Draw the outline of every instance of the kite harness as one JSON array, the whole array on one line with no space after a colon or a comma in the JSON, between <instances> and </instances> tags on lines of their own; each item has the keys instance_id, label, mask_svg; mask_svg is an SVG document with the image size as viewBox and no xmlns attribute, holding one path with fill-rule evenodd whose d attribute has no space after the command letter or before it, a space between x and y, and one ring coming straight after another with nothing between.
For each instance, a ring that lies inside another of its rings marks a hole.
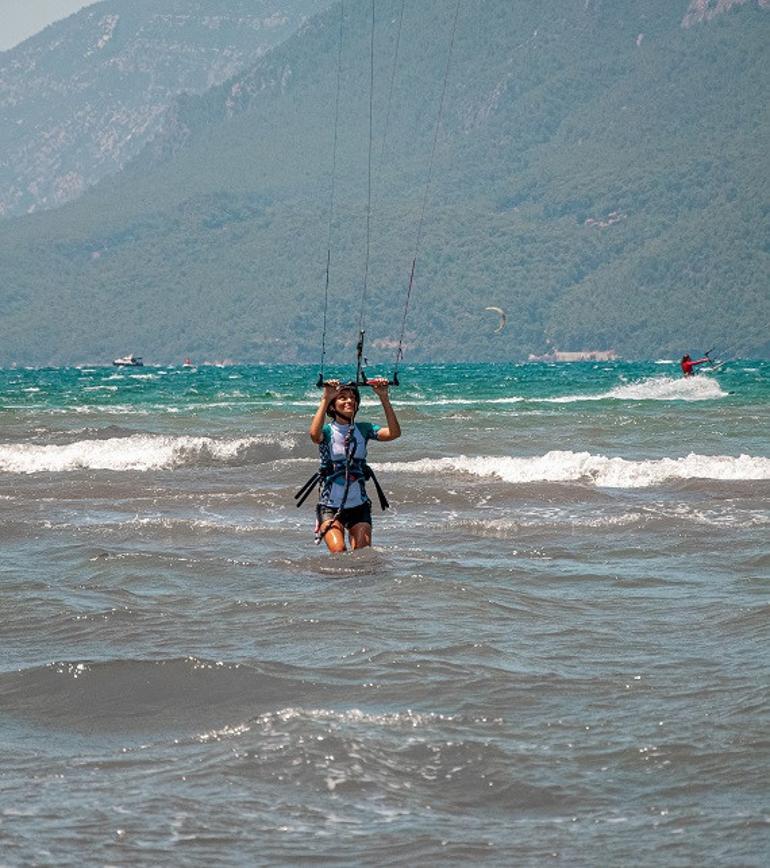
<instances>
[{"instance_id":1,"label":"kite harness","mask_svg":"<svg viewBox=\"0 0 770 868\"><path fill-rule=\"evenodd\" d=\"M344 477L344 486L341 501L332 519L326 522L326 526L322 529L321 513L324 505L319 501L316 507L316 516L315 543L319 544L345 508L351 485L356 482L361 485L363 495L365 498L364 483L371 480L377 493L379 504L382 510L389 509L389 502L374 472L365 459L356 457L357 442L355 436L356 425L354 412L343 441L345 455L344 459L333 460L328 450L322 446L322 459L318 469L295 494L296 506L300 507L310 494L314 486L318 484L319 494L325 485L331 485L337 478ZM342 386L357 390L359 386L368 385L369 381L365 372L364 341L365 332L361 329L357 346L356 379ZM319 372L317 386L322 388L325 384L323 372ZM397 372L393 379L388 381L388 385L398 385Z\"/></svg>"},{"instance_id":2,"label":"kite harness","mask_svg":"<svg viewBox=\"0 0 770 868\"><path fill-rule=\"evenodd\" d=\"M326 533L340 516L345 508L351 485L357 482L361 487L362 499L367 500L364 487L365 482L371 480L377 493L380 506L382 510L389 508L388 500L374 472L364 458L356 458L357 441L355 436L356 426L353 416L343 440L345 458L332 460L328 447L323 443L321 447L321 462L318 469L295 494L296 506L300 507L308 497L314 486L318 484L319 496L324 487L328 486L341 477L345 478L341 500L333 516L322 529L322 512L324 505L320 500L316 507L315 543L319 544Z\"/></svg>"}]
</instances>

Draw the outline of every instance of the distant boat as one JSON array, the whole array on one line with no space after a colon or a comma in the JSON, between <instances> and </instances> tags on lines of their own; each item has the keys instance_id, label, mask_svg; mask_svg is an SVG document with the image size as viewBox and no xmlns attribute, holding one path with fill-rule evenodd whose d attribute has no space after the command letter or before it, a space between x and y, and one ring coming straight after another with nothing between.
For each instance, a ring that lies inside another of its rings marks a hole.
<instances>
[{"instance_id":1,"label":"distant boat","mask_svg":"<svg viewBox=\"0 0 770 868\"><path fill-rule=\"evenodd\" d=\"M190 358L185 358L182 367L185 368L192 368L195 366Z\"/></svg>"},{"instance_id":2,"label":"distant boat","mask_svg":"<svg viewBox=\"0 0 770 868\"><path fill-rule=\"evenodd\" d=\"M142 357L137 357L133 355L129 355L114 360L112 365L120 367L142 367L143 365Z\"/></svg>"}]
</instances>

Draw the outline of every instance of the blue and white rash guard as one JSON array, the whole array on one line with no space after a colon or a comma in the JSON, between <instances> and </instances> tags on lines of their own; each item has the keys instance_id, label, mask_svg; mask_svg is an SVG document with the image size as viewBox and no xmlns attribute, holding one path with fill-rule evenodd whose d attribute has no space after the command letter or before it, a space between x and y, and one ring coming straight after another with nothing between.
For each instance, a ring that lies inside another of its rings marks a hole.
<instances>
[{"instance_id":1,"label":"blue and white rash guard","mask_svg":"<svg viewBox=\"0 0 770 868\"><path fill-rule=\"evenodd\" d=\"M332 422L325 424L322 430L322 440L319 446L321 465L331 462L344 462L346 458L344 440L351 426L340 424L334 419ZM320 505L338 509L342 503L345 486L345 474L343 473L330 480L325 478L322 482L319 501ZM366 459L367 442L372 439L376 439L381 426L365 422L355 422L354 427L355 449L353 457L357 461ZM370 502L365 490L363 477L351 482L343 508L353 508Z\"/></svg>"}]
</instances>

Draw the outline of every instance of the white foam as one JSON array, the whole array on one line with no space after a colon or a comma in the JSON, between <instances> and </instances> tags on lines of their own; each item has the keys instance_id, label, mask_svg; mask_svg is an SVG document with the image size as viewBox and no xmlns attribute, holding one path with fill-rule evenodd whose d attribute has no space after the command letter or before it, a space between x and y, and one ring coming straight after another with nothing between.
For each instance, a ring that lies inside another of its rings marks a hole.
<instances>
[{"instance_id":1,"label":"white foam","mask_svg":"<svg viewBox=\"0 0 770 868\"><path fill-rule=\"evenodd\" d=\"M300 707L287 707L274 712L266 712L247 722L227 725L221 728L207 731L193 737L196 741L203 742L220 741L226 738L239 737L251 731L254 726L270 732L277 727L284 728L287 724L312 722L334 727L334 728L361 725L373 726L378 728L415 729L443 724L460 723L469 720L477 724L487 724L491 726L499 726L503 721L499 718L479 716L465 717L435 712L415 712L410 709L400 712L375 713L363 711L356 708L341 711L325 709L308 709ZM203 668L214 669L212 664L204 664L194 658L188 658L196 669ZM224 664L218 662L215 667L220 667Z\"/></svg>"},{"instance_id":2,"label":"white foam","mask_svg":"<svg viewBox=\"0 0 770 868\"><path fill-rule=\"evenodd\" d=\"M295 444L291 438L275 438L264 436L219 440L207 437L148 435L143 434L115 438L83 440L64 445L41 445L18 443L0 444L0 472L13 473L65 472L83 469L124 471L133 470L144 471L176 468L193 464L200 460L223 462L237 458L251 446L278 446L289 449Z\"/></svg>"},{"instance_id":3,"label":"white foam","mask_svg":"<svg viewBox=\"0 0 770 868\"><path fill-rule=\"evenodd\" d=\"M647 400L669 401L673 400L696 401L712 400L728 396L715 379L703 376L706 371L689 378L681 377L657 376L630 383L624 383L604 392L584 394L574 394L552 397L525 397L518 394L492 398L474 397L449 397L445 395L436 395L430 398L423 397L418 394L398 399L398 407L416 406L422 408L458 405L467 407L516 404L521 403L571 403L589 401L612 400L634 401ZM286 401L294 406L315 406L318 402L314 400ZM363 398L363 407L374 407L379 406L375 400ZM668 360L659 360L658 364L668 364Z\"/></svg>"},{"instance_id":4,"label":"white foam","mask_svg":"<svg viewBox=\"0 0 770 868\"><path fill-rule=\"evenodd\" d=\"M598 487L617 488L644 488L679 480L696 479L731 480L770 480L770 458L741 455L736 457L723 455L710 456L691 453L685 457L637 460L591 454L587 452L551 451L543 455L525 458L501 456L461 456L403 462L372 464L377 471L387 472L434 475L445 479L447 472L463 473L482 478L495 478L515 484L539 482L588 482Z\"/></svg>"},{"instance_id":5,"label":"white foam","mask_svg":"<svg viewBox=\"0 0 770 868\"><path fill-rule=\"evenodd\" d=\"M723 391L715 379L699 375L687 378L657 377L644 379L638 382L620 385L604 393L583 395L573 395L549 398L533 399L551 403L567 403L613 399L622 400L679 400L694 401L711 400L724 397L729 393Z\"/></svg>"}]
</instances>

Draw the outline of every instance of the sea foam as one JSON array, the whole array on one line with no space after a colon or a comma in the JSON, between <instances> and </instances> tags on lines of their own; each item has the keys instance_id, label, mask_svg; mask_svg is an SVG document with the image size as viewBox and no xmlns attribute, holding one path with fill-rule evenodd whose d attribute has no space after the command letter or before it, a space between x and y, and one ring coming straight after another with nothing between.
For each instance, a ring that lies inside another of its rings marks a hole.
<instances>
[{"instance_id":1,"label":"sea foam","mask_svg":"<svg viewBox=\"0 0 770 868\"><path fill-rule=\"evenodd\" d=\"M770 480L770 458L752 456L743 454L737 457L721 455L711 456L692 453L684 457L638 460L596 455L587 452L551 451L541 456L529 457L484 456L470 457L464 455L434 459L423 459L412 462L397 462L373 464L376 471L433 475L444 479L449 471L484 478L494 478L514 484L540 482L587 482L598 487L617 488L645 488L673 481L692 479L735 480Z\"/></svg>"},{"instance_id":2,"label":"sea foam","mask_svg":"<svg viewBox=\"0 0 770 868\"><path fill-rule=\"evenodd\" d=\"M571 395L559 397L532 399L552 403L569 403L583 401L593 401L613 399L638 401L643 400L660 400L665 401L676 400L697 401L710 400L725 397L729 394L720 387L717 379L700 375L696 377L683 378L661 377L648 378L632 383L622 384L602 393L583 395Z\"/></svg>"},{"instance_id":3,"label":"sea foam","mask_svg":"<svg viewBox=\"0 0 770 868\"><path fill-rule=\"evenodd\" d=\"M104 439L86 439L63 445L0 444L0 472L17 473L62 472L80 470L146 471L178 468L185 466L238 463L258 463L280 457L296 445L292 438L275 438L264 436L217 440L209 437L173 436L138 434L133 436Z\"/></svg>"}]
</instances>

